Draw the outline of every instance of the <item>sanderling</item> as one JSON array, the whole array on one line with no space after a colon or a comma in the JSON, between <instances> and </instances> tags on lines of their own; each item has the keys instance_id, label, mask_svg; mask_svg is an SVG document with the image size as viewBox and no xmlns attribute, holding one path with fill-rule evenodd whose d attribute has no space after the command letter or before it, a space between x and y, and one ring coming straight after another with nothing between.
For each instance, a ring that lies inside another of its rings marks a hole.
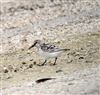
<instances>
[{"instance_id":1,"label":"sanderling","mask_svg":"<svg viewBox=\"0 0 100 95\"><path fill-rule=\"evenodd\" d=\"M62 52L69 50L70 49L63 49L59 48L54 45L44 43L40 40L35 40L33 45L29 47L29 49L33 48L35 45L37 47L39 55L40 55L45 58L45 61L40 65L45 65L48 59L51 58L55 58L55 61L53 65L55 65L58 57Z\"/></svg>"}]
</instances>

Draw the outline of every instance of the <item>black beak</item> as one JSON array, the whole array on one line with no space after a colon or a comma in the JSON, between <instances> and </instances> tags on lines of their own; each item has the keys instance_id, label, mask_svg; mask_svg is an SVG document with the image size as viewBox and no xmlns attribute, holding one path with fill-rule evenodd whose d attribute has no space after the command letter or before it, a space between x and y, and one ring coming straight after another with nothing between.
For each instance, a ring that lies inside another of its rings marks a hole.
<instances>
[{"instance_id":1,"label":"black beak","mask_svg":"<svg viewBox=\"0 0 100 95\"><path fill-rule=\"evenodd\" d=\"M33 48L37 43L38 42L35 43L31 46L27 49L29 49Z\"/></svg>"}]
</instances>

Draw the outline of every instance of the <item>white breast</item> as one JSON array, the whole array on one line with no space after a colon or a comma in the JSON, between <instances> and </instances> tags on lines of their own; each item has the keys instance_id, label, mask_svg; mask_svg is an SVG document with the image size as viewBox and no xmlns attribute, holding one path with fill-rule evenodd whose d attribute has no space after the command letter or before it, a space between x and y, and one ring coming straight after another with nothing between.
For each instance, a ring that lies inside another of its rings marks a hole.
<instances>
[{"instance_id":1,"label":"white breast","mask_svg":"<svg viewBox=\"0 0 100 95\"><path fill-rule=\"evenodd\" d=\"M40 49L38 51L39 55L41 55L41 56L46 58L44 59L53 58L54 58L60 55L62 51L49 53L50 52L45 52Z\"/></svg>"}]
</instances>

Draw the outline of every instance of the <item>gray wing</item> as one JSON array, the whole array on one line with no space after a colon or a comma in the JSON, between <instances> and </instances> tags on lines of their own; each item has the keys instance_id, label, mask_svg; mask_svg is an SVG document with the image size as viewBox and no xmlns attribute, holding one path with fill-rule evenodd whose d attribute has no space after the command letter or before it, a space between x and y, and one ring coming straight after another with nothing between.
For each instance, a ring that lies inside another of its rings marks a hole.
<instances>
[{"instance_id":1,"label":"gray wing","mask_svg":"<svg viewBox=\"0 0 100 95\"><path fill-rule=\"evenodd\" d=\"M43 43L41 46L41 49L46 52L56 52L61 50L63 49L60 49L54 45L47 44Z\"/></svg>"}]
</instances>

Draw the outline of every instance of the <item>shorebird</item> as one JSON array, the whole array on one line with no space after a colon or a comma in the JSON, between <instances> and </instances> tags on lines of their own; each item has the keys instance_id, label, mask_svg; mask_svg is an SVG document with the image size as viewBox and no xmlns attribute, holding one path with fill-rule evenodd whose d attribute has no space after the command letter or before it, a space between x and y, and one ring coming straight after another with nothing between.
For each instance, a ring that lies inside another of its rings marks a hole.
<instances>
[{"instance_id":1,"label":"shorebird","mask_svg":"<svg viewBox=\"0 0 100 95\"><path fill-rule=\"evenodd\" d=\"M55 58L55 60L53 64L54 65L56 65L56 62L59 55L63 52L68 50L70 49L65 49L59 48L54 45L42 42L41 40L35 40L33 45L32 45L28 48L30 49L34 47L37 47L38 51L38 54L45 58L45 60L41 65L41 66L46 64L47 60L50 58Z\"/></svg>"}]
</instances>

